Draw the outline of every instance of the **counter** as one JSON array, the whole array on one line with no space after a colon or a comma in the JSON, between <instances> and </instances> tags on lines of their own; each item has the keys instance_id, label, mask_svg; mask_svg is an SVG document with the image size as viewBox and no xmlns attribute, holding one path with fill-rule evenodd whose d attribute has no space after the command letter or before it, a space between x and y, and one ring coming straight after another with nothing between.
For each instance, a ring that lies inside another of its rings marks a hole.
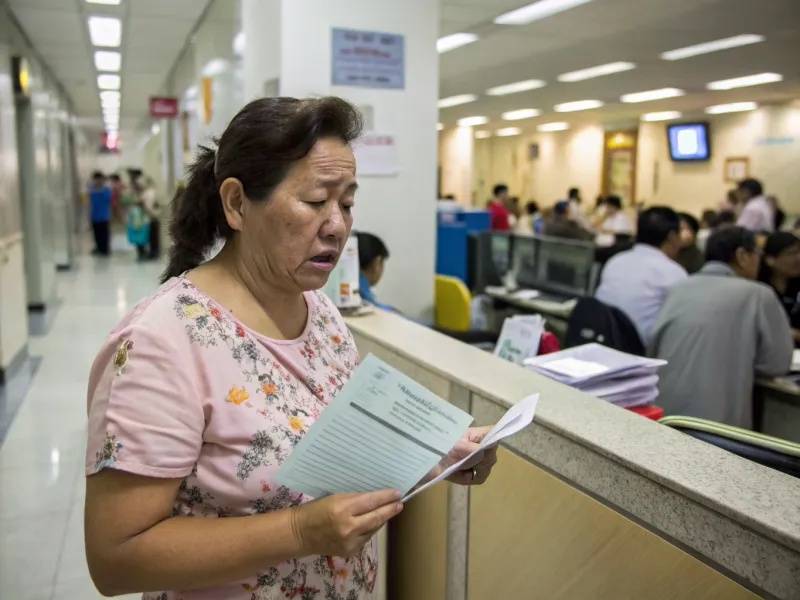
<instances>
[{"instance_id":1,"label":"counter","mask_svg":"<svg viewBox=\"0 0 800 600\"><path fill-rule=\"evenodd\" d=\"M396 521L389 539L389 597L401 600L480 600L498 598L649 598L800 598L800 481L751 462L424 328L398 316L382 312L347 320L362 356L371 352L446 399L474 415L477 425L494 423L513 403L534 392L542 394L532 426L503 442L497 469L487 485L470 489L443 483L414 498Z\"/></svg>"}]
</instances>

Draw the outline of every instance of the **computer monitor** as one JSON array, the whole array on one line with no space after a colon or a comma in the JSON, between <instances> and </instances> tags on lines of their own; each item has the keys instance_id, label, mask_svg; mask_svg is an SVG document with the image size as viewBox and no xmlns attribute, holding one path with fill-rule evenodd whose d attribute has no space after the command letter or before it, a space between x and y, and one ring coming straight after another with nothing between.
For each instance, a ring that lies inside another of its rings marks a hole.
<instances>
[{"instance_id":1,"label":"computer monitor","mask_svg":"<svg viewBox=\"0 0 800 600\"><path fill-rule=\"evenodd\" d=\"M538 282L537 275L537 246L536 237L525 235L518 235L514 237L513 267L514 277L518 286L522 288L535 288Z\"/></svg>"},{"instance_id":2,"label":"computer monitor","mask_svg":"<svg viewBox=\"0 0 800 600\"><path fill-rule=\"evenodd\" d=\"M470 288L474 294L481 294L487 286L502 286L510 267L513 250L512 237L508 233L484 231L478 234L469 242L468 251L468 258L469 262L468 271L472 284Z\"/></svg>"},{"instance_id":3,"label":"computer monitor","mask_svg":"<svg viewBox=\"0 0 800 600\"><path fill-rule=\"evenodd\" d=\"M575 297L581 297L591 294L595 249L594 244L590 243L543 236L535 238L538 245L536 267L536 285L530 287Z\"/></svg>"}]
</instances>

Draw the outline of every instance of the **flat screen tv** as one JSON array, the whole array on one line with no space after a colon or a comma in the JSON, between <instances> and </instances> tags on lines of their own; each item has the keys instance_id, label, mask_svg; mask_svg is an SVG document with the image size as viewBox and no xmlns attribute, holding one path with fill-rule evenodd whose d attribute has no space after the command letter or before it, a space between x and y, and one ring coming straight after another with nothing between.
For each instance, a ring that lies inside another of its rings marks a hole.
<instances>
[{"instance_id":1,"label":"flat screen tv","mask_svg":"<svg viewBox=\"0 0 800 600\"><path fill-rule=\"evenodd\" d=\"M673 124L667 126L667 133L670 156L673 161L706 161L710 159L710 143L708 122Z\"/></svg>"}]
</instances>

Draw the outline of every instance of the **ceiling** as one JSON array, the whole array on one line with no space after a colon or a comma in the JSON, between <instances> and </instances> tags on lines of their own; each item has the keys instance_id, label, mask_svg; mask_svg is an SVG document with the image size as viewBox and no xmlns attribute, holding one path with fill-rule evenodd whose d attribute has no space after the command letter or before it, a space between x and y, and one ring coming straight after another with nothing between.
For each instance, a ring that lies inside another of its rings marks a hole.
<instances>
[{"instance_id":1,"label":"ceiling","mask_svg":"<svg viewBox=\"0 0 800 600\"><path fill-rule=\"evenodd\" d=\"M488 116L492 122L481 130L513 126L531 130L537 124L555 120L575 123L590 120L616 121L635 120L645 112L679 110L687 113L700 112L708 105L742 101L777 103L800 98L800 0L597 0L524 26L495 26L492 18L528 3L524 0L442 0L442 35L464 31L479 34L479 41L440 55L440 98L469 93L480 95L477 102L440 110L440 120L447 128L463 117L478 115ZM765 42L676 61L660 60L661 52L747 33L766 35ZM707 82L772 71L784 75L784 82L725 91L706 91ZM618 61L630 61L638 66L634 70L572 83L557 82L559 74ZM682 88L688 95L678 98L633 104L620 104L619 97L624 94L668 87ZM548 85L537 90L498 97L485 96L485 89L526 79L543 79ZM555 113L551 107L560 103L587 99L602 100L607 106L593 110L571 113ZM541 109L541 117L512 122L499 120L502 112L525 108Z\"/></svg>"},{"instance_id":2,"label":"ceiling","mask_svg":"<svg viewBox=\"0 0 800 600\"><path fill-rule=\"evenodd\" d=\"M105 15L120 18L122 22L122 43L120 48L96 48L102 50L118 50L122 53L121 79L120 137L124 139L127 132L139 126L148 111L148 98L160 89L206 6L208 0L124 0L117 6L90 4L83 0L8 0L12 10L35 47L71 97L76 115L87 129L103 130L100 104L93 55L95 48L90 43L87 20L90 15Z\"/></svg>"},{"instance_id":3,"label":"ceiling","mask_svg":"<svg viewBox=\"0 0 800 600\"><path fill-rule=\"evenodd\" d=\"M574 123L590 120L621 121L636 119L644 112L667 110L699 112L707 105L747 100L770 104L800 98L800 0L597 0L524 26L495 26L492 18L529 3L525 0L441 0L441 35L467 31L480 35L479 41L440 55L440 97L466 93L479 94L478 102L440 110L440 120L448 127L464 116L485 115L493 121L485 129L513 126L529 129L540 123L559 119ZM159 90L207 5L209 0L123 0L119 6L89 4L84 0L9 0L12 9L36 48L72 98L76 113L84 125L102 130L101 111L87 23L90 13L122 18L122 98L120 137L141 125L148 111L147 98ZM660 60L660 52L745 33L765 34L766 42L677 61ZM782 73L784 82L728 91L709 92L704 87L710 81L765 72ZM637 69L575 83L559 83L558 74L617 61L635 62ZM686 90L686 97L636 104L619 103L622 94L674 86ZM485 96L486 88L533 78L546 80L547 86L536 90L500 97ZM553 113L555 103L594 98L607 103L603 108L577 113ZM541 109L541 117L513 122L499 120L502 112L524 108Z\"/></svg>"}]
</instances>

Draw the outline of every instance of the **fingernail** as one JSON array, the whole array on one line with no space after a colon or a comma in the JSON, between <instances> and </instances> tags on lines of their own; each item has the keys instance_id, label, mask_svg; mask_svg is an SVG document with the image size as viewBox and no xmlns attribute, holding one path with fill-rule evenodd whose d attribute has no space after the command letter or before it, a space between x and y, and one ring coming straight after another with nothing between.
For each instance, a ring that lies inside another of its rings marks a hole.
<instances>
[{"instance_id":1,"label":"fingernail","mask_svg":"<svg viewBox=\"0 0 800 600\"><path fill-rule=\"evenodd\" d=\"M399 500L402 498L402 495L400 491L399 490L395 490L394 493L394 499Z\"/></svg>"},{"instance_id":2,"label":"fingernail","mask_svg":"<svg viewBox=\"0 0 800 600\"><path fill-rule=\"evenodd\" d=\"M396 507L396 513L400 513L403 509L404 505L402 503L398 503Z\"/></svg>"}]
</instances>

